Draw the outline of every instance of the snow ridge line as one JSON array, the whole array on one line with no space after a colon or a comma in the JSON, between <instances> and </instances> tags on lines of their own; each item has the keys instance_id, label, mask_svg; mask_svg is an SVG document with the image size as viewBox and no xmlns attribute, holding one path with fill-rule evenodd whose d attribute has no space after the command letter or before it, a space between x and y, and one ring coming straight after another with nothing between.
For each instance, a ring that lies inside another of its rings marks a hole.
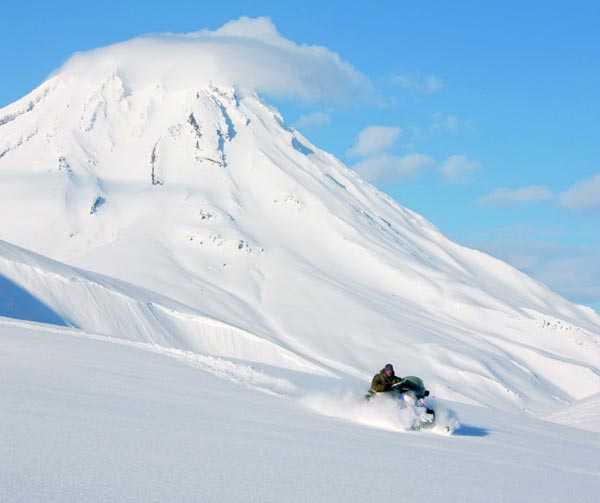
<instances>
[{"instance_id":1,"label":"snow ridge line","mask_svg":"<svg viewBox=\"0 0 600 503\"><path fill-rule=\"evenodd\" d=\"M221 379L227 380L275 396L286 396L297 390L297 386L287 379L271 376L249 365L239 363L223 358L161 346L157 344L132 341L99 334L92 334L81 331L55 328L53 326L35 323L16 321L12 319L0 317L0 325L5 325L22 328L43 327L44 331L49 333L95 340L131 347L172 358L193 367L210 373Z\"/></svg>"},{"instance_id":2,"label":"snow ridge line","mask_svg":"<svg viewBox=\"0 0 600 503\"><path fill-rule=\"evenodd\" d=\"M92 289L96 289L118 299L135 304L137 308L148 312L152 317L151 323L158 328L151 333L163 339L163 343L170 341L170 337L180 329L171 323L180 321L232 332L245 344L265 348L275 354L281 361L290 363L298 370L327 375L333 375L330 371L322 367L318 361L311 361L280 344L235 325L194 312L193 308L177 302L160 294L120 280L67 265L42 256L0 240L0 263L13 264L20 268L33 271L37 277L48 278L58 281L65 285L76 284ZM60 313L67 324L82 330L91 330L96 333L107 333L104 328L86 326L80 319L78 323L69 312ZM41 258L51 264L52 268L39 266ZM24 251L22 256L15 256L14 250L5 245ZM8 274L8 278L22 286L23 282ZM237 356L224 353L223 357L235 357ZM46 298L46 303L51 307L56 307L55 303L48 303ZM211 354L210 349L206 353ZM217 336L213 341L218 340Z\"/></svg>"}]
</instances>

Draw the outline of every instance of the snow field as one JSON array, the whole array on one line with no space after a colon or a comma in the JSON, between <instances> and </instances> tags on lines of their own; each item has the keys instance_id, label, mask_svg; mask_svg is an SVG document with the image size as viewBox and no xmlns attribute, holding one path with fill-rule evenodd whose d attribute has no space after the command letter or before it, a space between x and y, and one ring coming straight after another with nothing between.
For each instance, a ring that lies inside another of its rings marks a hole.
<instances>
[{"instance_id":1,"label":"snow field","mask_svg":"<svg viewBox=\"0 0 600 503\"><path fill-rule=\"evenodd\" d=\"M53 329L31 323L20 326L0 324L0 393L4 400L0 413L0 484L3 502L121 501L280 501L351 502L389 500L455 502L506 501L595 502L600 474L597 461L600 450L600 435L497 410L455 403L451 405L464 421L452 436L400 432L316 413L302 403L258 390L148 349L83 334L74 337L72 329ZM337 399L336 415L346 402L351 413L357 397ZM325 395L320 404L336 400ZM308 381L295 383L305 388Z\"/></svg>"}]
</instances>

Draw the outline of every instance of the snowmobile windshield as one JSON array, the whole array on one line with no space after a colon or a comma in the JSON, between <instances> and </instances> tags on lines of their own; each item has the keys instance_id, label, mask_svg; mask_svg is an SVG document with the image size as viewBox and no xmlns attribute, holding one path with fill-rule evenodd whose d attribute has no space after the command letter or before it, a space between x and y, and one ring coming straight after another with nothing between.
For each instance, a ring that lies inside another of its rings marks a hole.
<instances>
[{"instance_id":1,"label":"snowmobile windshield","mask_svg":"<svg viewBox=\"0 0 600 503\"><path fill-rule=\"evenodd\" d=\"M424 398L426 390L423 381L419 377L411 376L407 376L402 379L400 383L394 385L394 391L402 393L412 392L417 399Z\"/></svg>"}]
</instances>

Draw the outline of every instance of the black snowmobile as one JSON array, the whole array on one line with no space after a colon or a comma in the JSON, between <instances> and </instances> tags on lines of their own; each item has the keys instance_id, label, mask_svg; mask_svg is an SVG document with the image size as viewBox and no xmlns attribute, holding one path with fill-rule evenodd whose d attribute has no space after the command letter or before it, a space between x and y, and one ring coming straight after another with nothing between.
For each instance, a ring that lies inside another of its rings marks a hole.
<instances>
[{"instance_id":1,"label":"black snowmobile","mask_svg":"<svg viewBox=\"0 0 600 503\"><path fill-rule=\"evenodd\" d=\"M406 376L398 383L392 386L392 390L381 394L387 395L396 400L401 401L403 407L410 408L415 413L414 425L414 429L427 429L435 427L435 411L427 406L424 399L429 396L429 392L425 387L421 378L414 376ZM367 395L367 400L374 395Z\"/></svg>"}]
</instances>

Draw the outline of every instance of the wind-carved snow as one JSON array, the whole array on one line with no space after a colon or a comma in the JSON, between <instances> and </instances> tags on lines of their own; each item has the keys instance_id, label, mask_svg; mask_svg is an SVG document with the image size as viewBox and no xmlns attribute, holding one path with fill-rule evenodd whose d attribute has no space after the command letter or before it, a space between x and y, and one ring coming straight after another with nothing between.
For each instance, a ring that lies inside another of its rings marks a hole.
<instances>
[{"instance_id":1,"label":"wind-carved snow","mask_svg":"<svg viewBox=\"0 0 600 503\"><path fill-rule=\"evenodd\" d=\"M16 119L20 116L25 114L33 110L35 106L35 101L30 101L26 107L22 110L12 113L10 113L0 118L0 126L4 125Z\"/></svg>"},{"instance_id":2,"label":"wind-carved snow","mask_svg":"<svg viewBox=\"0 0 600 503\"><path fill-rule=\"evenodd\" d=\"M126 100L127 94L123 79L116 72L111 75L108 78L84 105L82 114L80 127L83 131L88 132L92 131L99 117L106 119L108 112L108 107L112 106L114 110L120 112L127 111L129 106Z\"/></svg>"},{"instance_id":3,"label":"wind-carved snow","mask_svg":"<svg viewBox=\"0 0 600 503\"><path fill-rule=\"evenodd\" d=\"M36 95L37 91L35 91L31 94L31 98L25 105L21 105L22 108L17 108L18 104L12 105L17 109L13 111L9 111L5 116L0 116L0 127L7 124L34 110L37 105L46 98L53 88L53 84L49 83L40 93ZM6 108L10 110L10 107Z\"/></svg>"},{"instance_id":4,"label":"wind-carved snow","mask_svg":"<svg viewBox=\"0 0 600 503\"><path fill-rule=\"evenodd\" d=\"M234 91L222 91L217 88L212 87L208 92L204 90L197 92L196 113L192 112L188 121L194 131L196 138L196 147L198 151L197 160L211 162L222 168L227 167L227 159L225 151L225 144L233 140L237 134L231 118L227 110L227 106L239 106ZM207 135L202 135L200 131L206 131ZM211 130L215 132L210 134Z\"/></svg>"},{"instance_id":5,"label":"wind-carved snow","mask_svg":"<svg viewBox=\"0 0 600 503\"><path fill-rule=\"evenodd\" d=\"M6 137L3 145L0 145L0 159L10 152L14 151L35 137L38 133L38 129L33 129L20 136L16 139L12 139L8 136Z\"/></svg>"},{"instance_id":6,"label":"wind-carved snow","mask_svg":"<svg viewBox=\"0 0 600 503\"><path fill-rule=\"evenodd\" d=\"M170 177L173 171L167 164L162 165L162 159L171 159L182 153L190 157L183 162L188 163L193 158L199 168L214 166L221 168L227 167L226 144L232 141L236 135L236 131L223 100L227 99L230 106L235 102L235 98L221 91L216 95L203 91L197 93L195 100L190 103L190 111L181 117L180 121L170 125L153 147L151 157L151 180L153 185L163 185Z\"/></svg>"},{"instance_id":7,"label":"wind-carved snow","mask_svg":"<svg viewBox=\"0 0 600 503\"><path fill-rule=\"evenodd\" d=\"M288 379L272 376L250 365L232 361L227 359L159 345L154 343L138 342L96 334L62 328L51 328L47 326L43 329L49 333L62 334L75 337L106 342L117 345L131 347L175 359L188 365L214 375L219 378L263 392L273 395L281 395L288 396L296 392L298 388ZM28 322L0 318L0 329L12 327L23 328L30 328L36 326Z\"/></svg>"},{"instance_id":8,"label":"wind-carved snow","mask_svg":"<svg viewBox=\"0 0 600 503\"><path fill-rule=\"evenodd\" d=\"M261 337L234 326L206 316L195 310L129 284L62 265L0 241L0 276L26 289L32 298L37 298L65 324L127 340L154 344L175 350L191 351L202 354L230 357L324 375L329 375L328 371ZM19 307L23 312L27 312L29 300L25 299Z\"/></svg>"}]
</instances>

